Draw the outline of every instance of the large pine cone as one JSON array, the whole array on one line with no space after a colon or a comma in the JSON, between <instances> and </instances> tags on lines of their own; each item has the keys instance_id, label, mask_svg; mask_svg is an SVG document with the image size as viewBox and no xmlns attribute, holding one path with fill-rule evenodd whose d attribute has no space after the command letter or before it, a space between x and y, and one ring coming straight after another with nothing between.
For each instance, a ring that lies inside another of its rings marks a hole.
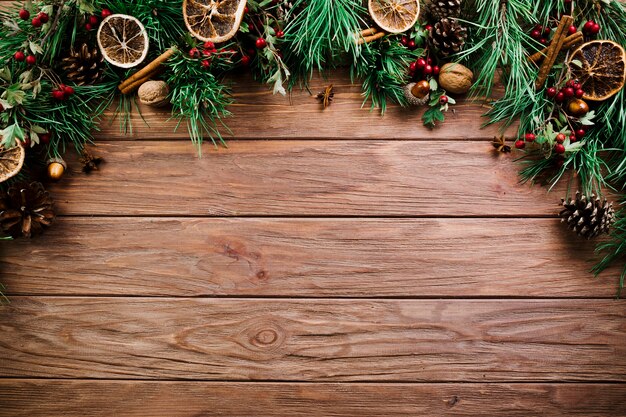
<instances>
[{"instance_id":1,"label":"large pine cone","mask_svg":"<svg viewBox=\"0 0 626 417\"><path fill-rule=\"evenodd\" d=\"M65 72L68 79L78 85L90 85L96 83L102 76L104 72L104 59L97 47L91 48L84 42L77 50L71 50L68 56L62 59L62 68Z\"/></svg>"},{"instance_id":2,"label":"large pine cone","mask_svg":"<svg viewBox=\"0 0 626 417\"><path fill-rule=\"evenodd\" d=\"M433 26L430 32L429 41L431 47L437 51L440 56L446 57L452 54L460 52L464 46L467 35L467 29L458 23L455 19L443 18Z\"/></svg>"},{"instance_id":3,"label":"large pine cone","mask_svg":"<svg viewBox=\"0 0 626 417\"><path fill-rule=\"evenodd\" d=\"M562 203L564 208L560 213L561 221L567 223L570 230L574 231L580 236L587 239L591 239L609 231L610 227L615 221L615 215L612 203L608 203L606 199L602 200L592 194L590 199L578 192L574 200L567 201L563 198Z\"/></svg>"},{"instance_id":4,"label":"large pine cone","mask_svg":"<svg viewBox=\"0 0 626 417\"><path fill-rule=\"evenodd\" d=\"M41 234L44 230L51 225L55 217L54 208L54 204L52 199L41 183L37 182L30 183L20 183L12 185L6 192L0 192L0 230L5 233L15 238L22 236L27 238Z\"/></svg>"},{"instance_id":5,"label":"large pine cone","mask_svg":"<svg viewBox=\"0 0 626 417\"><path fill-rule=\"evenodd\" d=\"M462 0L431 0L427 5L428 12L435 20L439 20L445 18L458 18L461 13L461 6Z\"/></svg>"}]
</instances>

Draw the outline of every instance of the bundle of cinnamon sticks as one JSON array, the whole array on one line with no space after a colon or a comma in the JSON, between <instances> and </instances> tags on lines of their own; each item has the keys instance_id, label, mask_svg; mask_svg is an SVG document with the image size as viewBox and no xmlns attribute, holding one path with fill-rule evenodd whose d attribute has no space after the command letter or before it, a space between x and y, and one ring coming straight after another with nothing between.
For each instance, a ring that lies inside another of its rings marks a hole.
<instances>
[{"instance_id":1,"label":"bundle of cinnamon sticks","mask_svg":"<svg viewBox=\"0 0 626 417\"><path fill-rule=\"evenodd\" d=\"M385 36L385 32L380 31L376 28L369 28L361 31L358 38L357 42L360 46L365 43L369 43Z\"/></svg>"},{"instance_id":2,"label":"bundle of cinnamon sticks","mask_svg":"<svg viewBox=\"0 0 626 417\"><path fill-rule=\"evenodd\" d=\"M561 50L565 47L568 34L569 27L573 24L574 20L572 16L564 15L561 19L551 43L545 52L541 51L538 59L545 55L543 62L540 68L539 74L535 84L536 90L543 88L553 66ZM574 34L572 40L569 42L571 47L574 41L582 41L578 38L583 35ZM532 59L534 56L528 59Z\"/></svg>"},{"instance_id":3,"label":"bundle of cinnamon sticks","mask_svg":"<svg viewBox=\"0 0 626 417\"><path fill-rule=\"evenodd\" d=\"M172 47L146 66L121 83L118 87L122 94L128 94L133 92L139 88L144 83L157 74L161 69L161 65L177 52L177 47Z\"/></svg>"}]
</instances>

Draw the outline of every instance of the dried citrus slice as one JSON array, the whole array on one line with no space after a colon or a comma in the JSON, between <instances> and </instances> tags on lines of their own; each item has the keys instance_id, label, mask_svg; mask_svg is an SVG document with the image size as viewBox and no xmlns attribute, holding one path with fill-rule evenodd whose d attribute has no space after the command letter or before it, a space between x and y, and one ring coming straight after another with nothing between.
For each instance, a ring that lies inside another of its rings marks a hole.
<instances>
[{"instance_id":1,"label":"dried citrus slice","mask_svg":"<svg viewBox=\"0 0 626 417\"><path fill-rule=\"evenodd\" d=\"M242 20L246 4L246 0L184 0L183 5L183 13L186 26L193 36L203 41L210 41L216 43L227 41L235 35L238 30Z\"/></svg>"},{"instance_id":2,"label":"dried citrus slice","mask_svg":"<svg viewBox=\"0 0 626 417\"><path fill-rule=\"evenodd\" d=\"M381 29L390 33L399 33L407 31L415 25L419 16L420 8L419 0L368 0L368 6L369 12L372 18Z\"/></svg>"},{"instance_id":3,"label":"dried citrus slice","mask_svg":"<svg viewBox=\"0 0 626 417\"><path fill-rule=\"evenodd\" d=\"M619 92L624 86L626 75L626 53L620 45L612 41L600 40L583 44L572 53L568 65L573 78L578 79L584 92L583 99L593 101L600 101L608 99Z\"/></svg>"},{"instance_id":4,"label":"dried citrus slice","mask_svg":"<svg viewBox=\"0 0 626 417\"><path fill-rule=\"evenodd\" d=\"M121 14L113 14L102 21L97 33L97 40L99 48L104 58L113 65L122 68L131 68L137 66L146 58L149 47L149 39L145 27L134 17Z\"/></svg>"},{"instance_id":5,"label":"dried citrus slice","mask_svg":"<svg viewBox=\"0 0 626 417\"><path fill-rule=\"evenodd\" d=\"M18 174L23 166L25 159L26 151L22 146L18 145L8 149L0 147L0 183Z\"/></svg>"}]
</instances>

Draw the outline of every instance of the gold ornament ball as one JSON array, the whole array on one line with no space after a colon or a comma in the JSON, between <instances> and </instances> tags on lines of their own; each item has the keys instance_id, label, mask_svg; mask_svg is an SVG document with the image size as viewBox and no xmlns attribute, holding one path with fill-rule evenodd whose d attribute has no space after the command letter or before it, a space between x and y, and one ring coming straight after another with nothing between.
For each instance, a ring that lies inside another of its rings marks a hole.
<instances>
[{"instance_id":1,"label":"gold ornament ball","mask_svg":"<svg viewBox=\"0 0 626 417\"><path fill-rule=\"evenodd\" d=\"M59 181L63 176L65 172L67 167L66 162L59 158L53 158L48 162L47 171L48 177L53 181Z\"/></svg>"},{"instance_id":2,"label":"gold ornament ball","mask_svg":"<svg viewBox=\"0 0 626 417\"><path fill-rule=\"evenodd\" d=\"M457 94L464 94L469 91L473 83L473 74L471 70L461 64L455 63L447 63L440 69L439 84L443 89L450 93Z\"/></svg>"},{"instance_id":3,"label":"gold ornament ball","mask_svg":"<svg viewBox=\"0 0 626 417\"><path fill-rule=\"evenodd\" d=\"M584 100L580 99L575 99L570 101L567 108L570 115L577 117L581 117L587 114L590 110L588 104Z\"/></svg>"}]
</instances>

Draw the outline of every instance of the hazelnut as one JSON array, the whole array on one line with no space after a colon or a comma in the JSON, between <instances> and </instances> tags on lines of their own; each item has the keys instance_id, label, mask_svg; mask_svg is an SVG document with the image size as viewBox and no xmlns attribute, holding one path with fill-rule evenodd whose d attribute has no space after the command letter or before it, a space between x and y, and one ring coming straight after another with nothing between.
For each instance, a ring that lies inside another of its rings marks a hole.
<instances>
[{"instance_id":1,"label":"hazelnut","mask_svg":"<svg viewBox=\"0 0 626 417\"><path fill-rule=\"evenodd\" d=\"M141 103L147 105L155 107L162 107L168 104L169 102L168 96L170 91L169 86L163 81L155 81L151 80L144 83L139 87L138 96Z\"/></svg>"}]
</instances>

